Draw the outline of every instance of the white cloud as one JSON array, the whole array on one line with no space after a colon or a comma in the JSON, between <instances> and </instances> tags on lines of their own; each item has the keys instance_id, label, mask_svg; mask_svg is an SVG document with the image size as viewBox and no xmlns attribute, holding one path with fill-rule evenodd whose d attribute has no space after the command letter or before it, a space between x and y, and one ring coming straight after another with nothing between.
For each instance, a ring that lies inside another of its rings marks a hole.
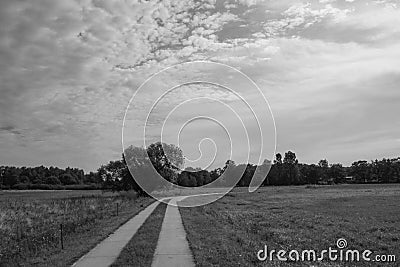
<instances>
[{"instance_id":1,"label":"white cloud","mask_svg":"<svg viewBox=\"0 0 400 267\"><path fill-rule=\"evenodd\" d=\"M353 14L333 23L331 27L342 27L343 30L350 30L350 29L362 31L370 31L364 34L366 39L367 37L370 41L389 40L395 41L399 39L400 29L394 26L400 24L400 9L389 7L385 8L381 8L378 13L375 9L371 9L360 12L356 14Z\"/></svg>"},{"instance_id":2,"label":"white cloud","mask_svg":"<svg viewBox=\"0 0 400 267\"><path fill-rule=\"evenodd\" d=\"M323 0L310 3L297 3L293 1L263 1L255 0L225 1L223 8L214 1L183 1L179 0L155 1L84 0L64 1L38 0L40 2L2 1L0 5L0 112L0 148L9 150L12 143L18 152L2 155L3 162L25 164L39 155L45 161L57 163L63 161L79 166L79 160L86 161L80 165L92 169L120 152L120 125L125 106L137 86L152 73L168 65L192 59L208 59L233 65L244 71L267 88L274 88L270 95L284 123L301 127L286 117L293 119L293 113L315 126L304 130L319 132L319 127L331 128L313 121L330 115L324 109L332 111L343 100L350 108L353 100L360 114L362 105L370 105L370 99L356 96L373 95L373 87L390 88L389 97L397 82L399 50L397 45L400 35L398 30L399 14L394 2L388 1L367 6L360 3L344 3L339 1ZM228 100L228 96L211 89L209 94ZM354 31L371 41L366 44L360 41ZM329 42L323 40L318 30L331 37ZM307 135L302 133L298 141L307 144ZM286 136L286 145L298 146ZM303 111L310 107L314 108L312 116ZM380 77L386 77L394 84L388 84ZM88 155L79 159L74 158L76 154ZM304 39L307 29L311 40ZM384 121L381 125L390 128L388 122ZM382 95L381 103L389 98ZM346 35L352 36L352 40L344 39ZM350 136L358 134L354 130ZM314 135L315 140L323 140Z\"/></svg>"},{"instance_id":3,"label":"white cloud","mask_svg":"<svg viewBox=\"0 0 400 267\"><path fill-rule=\"evenodd\" d=\"M353 10L347 9L342 9L334 7L330 4L325 4L323 8L313 8L311 3L297 3L292 5L288 8L281 14L282 18L267 20L264 24L264 32L267 36L272 37L280 36L285 35L292 31L297 30L303 30L304 28L308 28L313 25L321 22L324 20L328 19L335 22L339 22L348 16Z\"/></svg>"},{"instance_id":4,"label":"white cloud","mask_svg":"<svg viewBox=\"0 0 400 267\"><path fill-rule=\"evenodd\" d=\"M241 4L249 7L252 6L265 2L265 0L237 0L237 2Z\"/></svg>"},{"instance_id":5,"label":"white cloud","mask_svg":"<svg viewBox=\"0 0 400 267\"><path fill-rule=\"evenodd\" d=\"M163 64L170 64L186 58L195 58L198 51L211 49L216 50L222 45L213 33L220 30L224 24L236 19L235 15L213 11L215 2L175 1L124 2L120 1L78 1L58 2L43 0L34 4L27 2L2 1L0 11L0 48L1 114L0 126L12 124L12 128L4 128L22 134L12 135L20 143L27 145L43 138L55 147L67 146L74 143L91 150L96 151L104 140L109 140L110 146L106 146L100 156L104 160L120 148L118 139L122 113L131 95L132 91L142 79L147 67L162 68ZM61 132L53 132L43 135L41 129L51 128L54 121L58 121L62 130L69 133L68 139L57 141L50 136L60 136ZM1 135L0 139L7 138L9 130L4 130ZM94 142L89 149L83 140L91 140ZM32 154L20 155L30 157L39 151L32 150ZM35 113L38 119L28 120ZM84 166L94 166L92 161ZM98 157L93 157L93 161L98 162ZM104 128L105 123L113 126Z\"/></svg>"}]
</instances>

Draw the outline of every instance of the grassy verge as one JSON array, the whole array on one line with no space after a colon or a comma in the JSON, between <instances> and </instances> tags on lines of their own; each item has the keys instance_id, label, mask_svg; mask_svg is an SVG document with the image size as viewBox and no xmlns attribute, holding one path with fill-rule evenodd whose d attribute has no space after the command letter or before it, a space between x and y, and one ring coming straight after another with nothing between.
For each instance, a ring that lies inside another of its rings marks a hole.
<instances>
[{"instance_id":1,"label":"grassy verge","mask_svg":"<svg viewBox=\"0 0 400 267\"><path fill-rule=\"evenodd\" d=\"M65 243L66 250L59 250L57 255L53 254L46 259L45 260L46 266L65 266L65 263L69 266L93 248L100 242L103 240L138 213L144 209L154 201L152 198L138 198L136 202L132 203L130 207L123 211L119 212L118 216L110 217L104 220L99 221L94 227L86 228L86 231L75 234L68 237Z\"/></svg>"},{"instance_id":2,"label":"grassy verge","mask_svg":"<svg viewBox=\"0 0 400 267\"><path fill-rule=\"evenodd\" d=\"M0 266L69 266L120 226L155 200L148 198L137 198L133 196L107 196L98 195L93 196L58 198L58 197L35 200L29 198L20 198L5 202L0 202L0 233ZM64 249L60 249L60 237L59 226L61 222L63 224L64 236ZM118 216L116 214L116 208L117 202L119 207Z\"/></svg>"},{"instance_id":3,"label":"grassy verge","mask_svg":"<svg viewBox=\"0 0 400 267\"><path fill-rule=\"evenodd\" d=\"M37 201L63 199L83 197L92 197L99 196L103 197L112 196L117 196L120 194L107 191L104 192L100 190L0 190L0 203L8 202L25 201L27 200L32 201Z\"/></svg>"},{"instance_id":4,"label":"grassy verge","mask_svg":"<svg viewBox=\"0 0 400 267\"><path fill-rule=\"evenodd\" d=\"M112 265L112 267L123 266L133 266L138 267L151 266L152 261L153 257L155 251L167 205L162 203L161 203L146 220L143 225L139 228L137 232L134 236L128 243L122 251L118 258Z\"/></svg>"},{"instance_id":5,"label":"grassy verge","mask_svg":"<svg viewBox=\"0 0 400 267\"><path fill-rule=\"evenodd\" d=\"M398 224L400 220L400 189L399 185L387 186L376 185L372 186L323 187L316 189L310 189L303 187L282 187L264 188L252 194L233 192L216 202L206 206L191 208L180 208L189 243L193 253L197 266L308 266L312 265L321 266L398 266L400 259L400 228ZM269 250L309 250L313 249L319 252L330 247L336 249L336 241L340 238L346 238L348 245L347 249L369 250L373 251L373 256L377 254L396 255L397 263L351 262L333 262L329 261L317 262L282 262L277 260L261 262L257 259L257 252L267 245Z\"/></svg>"}]
</instances>

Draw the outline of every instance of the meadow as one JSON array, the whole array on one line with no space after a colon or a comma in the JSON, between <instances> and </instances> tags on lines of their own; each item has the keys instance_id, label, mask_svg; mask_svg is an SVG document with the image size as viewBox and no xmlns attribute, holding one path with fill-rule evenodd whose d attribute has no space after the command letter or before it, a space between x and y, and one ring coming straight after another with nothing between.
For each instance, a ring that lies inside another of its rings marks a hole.
<instances>
[{"instance_id":1,"label":"meadow","mask_svg":"<svg viewBox=\"0 0 400 267\"><path fill-rule=\"evenodd\" d=\"M114 193L104 193L98 191L3 191L0 194L0 266L66 266L71 264L117 228L153 201L149 198L138 198L135 193L118 194ZM63 236L61 237L61 226Z\"/></svg>"},{"instance_id":2,"label":"meadow","mask_svg":"<svg viewBox=\"0 0 400 267\"><path fill-rule=\"evenodd\" d=\"M193 208L180 208L183 222L187 233L187 237L197 266L399 266L400 254L400 184L391 185L356 185L310 186L264 187L253 193L246 192L247 188L237 188L219 200L209 205ZM274 261L259 261L256 253L267 245L270 250L312 250L321 251L329 247L336 248L336 241L340 238L345 238L348 244L348 249L369 250L373 251L373 255L395 255L398 263L356 262L336 262L325 260L321 262L278 261L275 256ZM199 200L189 198L183 201L189 202Z\"/></svg>"},{"instance_id":3,"label":"meadow","mask_svg":"<svg viewBox=\"0 0 400 267\"><path fill-rule=\"evenodd\" d=\"M320 186L283 186L259 188L255 193L248 193L246 188L236 188L221 199L208 205L191 208L180 208L181 215L191 249L197 266L398 266L400 246L400 184L363 185L346 185ZM99 191L26 191L4 192L0 193L0 266L69 266L121 225L153 201L151 198L137 198L135 194L103 193ZM374 262L345 262L324 260L320 262L280 261L275 257L273 261L259 261L256 253L267 245L270 250L314 250L319 252L330 247L336 248L336 241L340 238L345 238L348 244L346 249L371 250L374 255L395 255L397 262L380 263ZM119 256L113 266L151 266L152 260L166 207L163 203L148 218ZM183 204L198 203L209 195L185 199ZM60 224L63 224L64 248L60 247ZM116 209L118 202L118 216Z\"/></svg>"}]
</instances>

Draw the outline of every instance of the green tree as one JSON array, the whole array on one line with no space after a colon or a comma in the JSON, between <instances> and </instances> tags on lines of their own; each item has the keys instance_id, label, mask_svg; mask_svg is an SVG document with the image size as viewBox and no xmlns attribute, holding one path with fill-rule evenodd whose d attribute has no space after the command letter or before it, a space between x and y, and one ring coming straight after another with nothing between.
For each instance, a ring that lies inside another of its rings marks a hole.
<instances>
[{"instance_id":1,"label":"green tree","mask_svg":"<svg viewBox=\"0 0 400 267\"><path fill-rule=\"evenodd\" d=\"M345 175L345 171L342 165L343 164L332 164L329 169L329 176L332 180L333 179L334 184L335 183L341 183L344 181Z\"/></svg>"},{"instance_id":2,"label":"green tree","mask_svg":"<svg viewBox=\"0 0 400 267\"><path fill-rule=\"evenodd\" d=\"M304 183L311 184L317 184L320 176L319 170L319 166L318 166L314 164L309 165L307 164L301 164L299 167L301 175L301 179Z\"/></svg>"},{"instance_id":3,"label":"green tree","mask_svg":"<svg viewBox=\"0 0 400 267\"><path fill-rule=\"evenodd\" d=\"M178 147L172 144L168 144L157 142L158 143L151 144L146 150L149 158L153 166L162 177L168 181L177 184L177 172L182 168L184 161L182 150Z\"/></svg>"},{"instance_id":4,"label":"green tree","mask_svg":"<svg viewBox=\"0 0 400 267\"><path fill-rule=\"evenodd\" d=\"M170 145L158 142L159 143L152 144L147 148L137 147L131 146L126 149L124 155L125 155L126 163L130 171L137 183L145 187L144 190L148 191L152 191L158 188L168 186L168 181L177 184L178 172L184 161L183 153L176 145ZM159 179L160 174L164 179Z\"/></svg>"},{"instance_id":5,"label":"green tree","mask_svg":"<svg viewBox=\"0 0 400 267\"><path fill-rule=\"evenodd\" d=\"M299 179L300 175L298 165L298 161L294 152L289 151L285 153L285 156L283 160L283 172L284 184L288 185L291 184L299 184Z\"/></svg>"},{"instance_id":6,"label":"green tree","mask_svg":"<svg viewBox=\"0 0 400 267\"><path fill-rule=\"evenodd\" d=\"M325 182L329 179L329 164L327 160L325 159L321 159L318 164L319 168L319 180Z\"/></svg>"},{"instance_id":7,"label":"green tree","mask_svg":"<svg viewBox=\"0 0 400 267\"><path fill-rule=\"evenodd\" d=\"M64 185L70 185L77 184L77 182L75 178L73 177L71 173L67 172L67 173L62 174L59 179L60 179L61 183Z\"/></svg>"},{"instance_id":8,"label":"green tree","mask_svg":"<svg viewBox=\"0 0 400 267\"><path fill-rule=\"evenodd\" d=\"M50 176L45 178L45 183L48 184L53 185L57 185L61 183L59 179L57 177L53 176Z\"/></svg>"},{"instance_id":9,"label":"green tree","mask_svg":"<svg viewBox=\"0 0 400 267\"><path fill-rule=\"evenodd\" d=\"M29 183L29 178L27 176L23 175L22 174L19 178L19 182L22 183L26 184Z\"/></svg>"},{"instance_id":10,"label":"green tree","mask_svg":"<svg viewBox=\"0 0 400 267\"><path fill-rule=\"evenodd\" d=\"M8 173L10 174L6 174L3 179L3 184L8 187L11 187L19 183L19 178L17 174L13 173Z\"/></svg>"},{"instance_id":11,"label":"green tree","mask_svg":"<svg viewBox=\"0 0 400 267\"><path fill-rule=\"evenodd\" d=\"M367 161L363 160L359 160L361 161L353 162L353 163L351 167L351 173L355 178L355 180L359 183L363 183L367 182L369 177L370 177L371 170L370 166Z\"/></svg>"}]
</instances>

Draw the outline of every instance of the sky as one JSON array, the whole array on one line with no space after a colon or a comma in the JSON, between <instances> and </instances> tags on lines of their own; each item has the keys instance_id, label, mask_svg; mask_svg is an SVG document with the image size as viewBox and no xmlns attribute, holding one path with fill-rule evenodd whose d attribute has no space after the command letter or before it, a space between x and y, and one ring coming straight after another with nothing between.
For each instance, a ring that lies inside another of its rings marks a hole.
<instances>
[{"instance_id":1,"label":"sky","mask_svg":"<svg viewBox=\"0 0 400 267\"><path fill-rule=\"evenodd\" d=\"M2 0L0 4L0 165L77 167L92 171L111 160L120 159L123 148L121 138L124 115L128 109L124 145L140 145L143 119L147 114L153 129L148 131L153 139L166 120L165 140L178 143L177 132L188 118L198 116L215 116L229 126L231 135L235 137L233 159L238 162L245 160L245 155L261 153L261 157L271 159L275 151L273 121L276 126L276 152L294 151L300 162L315 163L324 158L331 163L339 162L349 166L355 160L399 157L400 145L400 26L400 1L380 0L315 0L311 1L231 0L188 1L176 0L155 1L121 0L78 0L60 1L46 0L28 1ZM220 165L229 153L229 139L222 128L210 120L197 120L182 129L182 150L192 159L199 155L198 143L204 150L204 163L213 157L214 145L220 146L216 165ZM209 84L184 85L164 96L157 107L149 113L148 106L158 99L163 91L180 82L199 78L231 86L251 103L251 108L263 116L261 122L265 131L265 148L260 152L260 142L251 115L237 95L223 87ZM141 90L135 105L128 105L141 84L154 74L176 64L192 61L208 61L230 65L248 76L260 88L260 92L240 75L221 66L177 67L157 77ZM244 118L252 144L248 147L246 139L239 129L242 125L226 104L233 105ZM260 93L268 100L270 111L260 100ZM166 115L175 107L176 112L167 119ZM250 156L251 163L258 158Z\"/></svg>"}]
</instances>

